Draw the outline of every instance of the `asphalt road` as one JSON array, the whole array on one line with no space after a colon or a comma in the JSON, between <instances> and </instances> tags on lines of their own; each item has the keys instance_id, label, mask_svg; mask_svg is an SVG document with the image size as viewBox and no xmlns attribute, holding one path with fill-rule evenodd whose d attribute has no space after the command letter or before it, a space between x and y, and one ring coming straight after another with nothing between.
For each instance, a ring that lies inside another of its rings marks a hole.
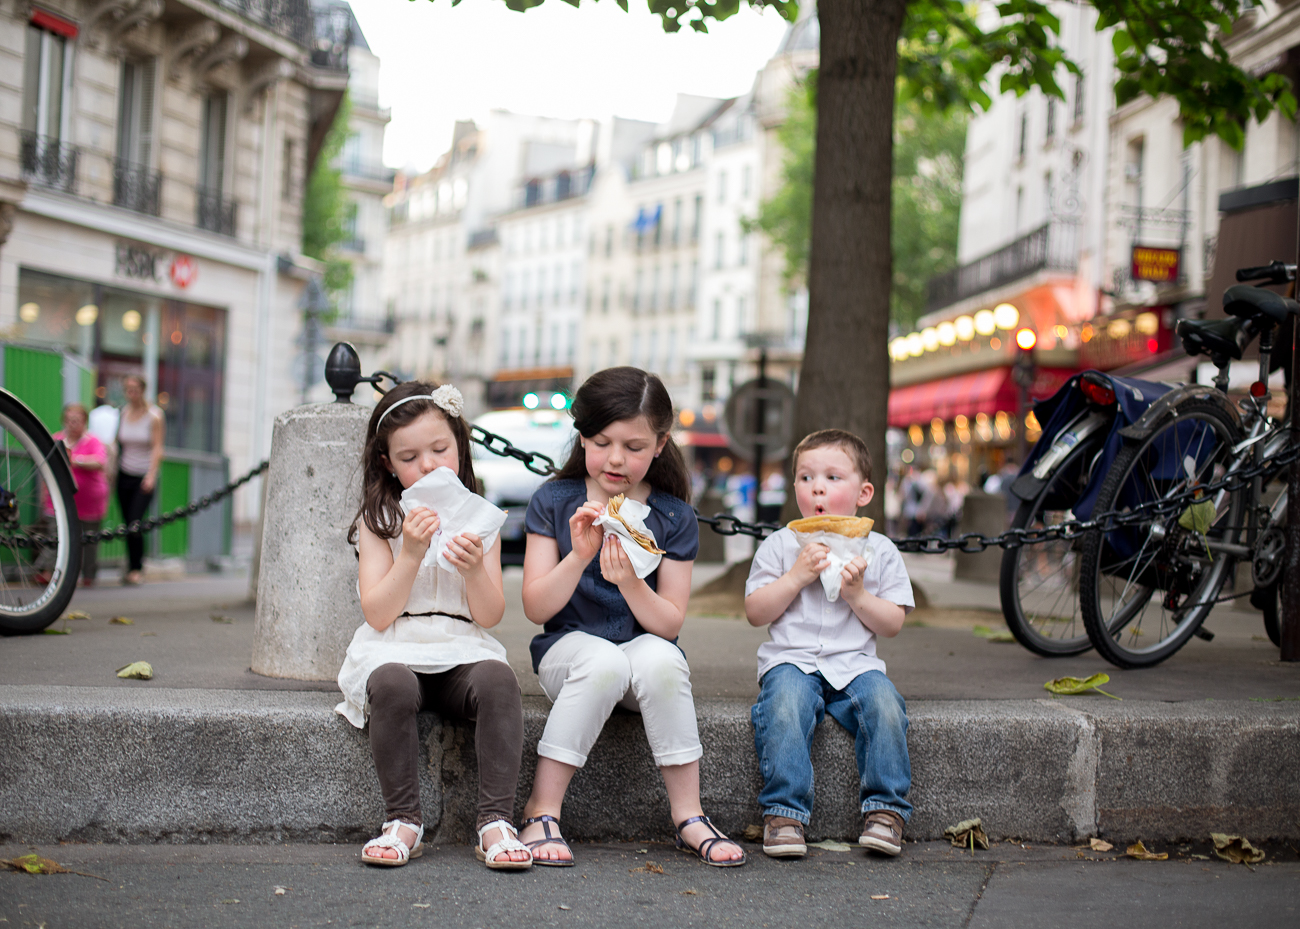
<instances>
[{"instance_id":1,"label":"asphalt road","mask_svg":"<svg viewBox=\"0 0 1300 929\"><path fill-rule=\"evenodd\" d=\"M892 680L907 699L1032 699L1044 697L1043 682L1064 675L1085 677L1100 671L1112 676L1107 691L1127 699L1170 701L1242 699L1300 699L1300 663L1284 663L1264 636L1258 613L1224 605L1215 610L1206 625L1217 634L1213 643L1194 638L1173 657L1155 668L1130 671L1115 669L1093 652L1067 659L1041 659L1013 643L992 643L973 634L975 625L1000 626L995 586L927 580L923 582L934 606L915 611L899 637L878 643ZM250 672L254 612L242 575L222 577L202 576L127 588L108 586L78 591L71 608L88 612L93 619L55 623L53 630L69 629L70 635L43 635L0 639L0 684L50 684L70 686L165 687L272 690L336 690L334 683L279 680ZM757 692L755 651L768 635L739 618L690 616L680 639L691 665L693 686L697 696L753 698ZM493 633L504 644L525 694L541 694L529 662L528 643L537 629L523 617L520 601L521 572L511 568L505 575L507 614ZM137 659L150 661L157 676L150 682L117 680L114 670ZM133 619L131 626L109 624L114 615ZM1094 694L1069 699L1077 701L1105 701Z\"/></svg>"},{"instance_id":2,"label":"asphalt road","mask_svg":"<svg viewBox=\"0 0 1300 929\"><path fill-rule=\"evenodd\" d=\"M911 927L1076 929L1112 925L1176 927L1293 927L1300 923L1300 864L1293 849L1270 849L1277 858L1251 868L1189 856L1199 850L1174 848L1169 862L1140 862L1066 848L1023 848L1004 844L971 855L940 843L909 844L900 859L873 858L856 849L845 852L813 850L805 860L770 860L751 844L749 865L735 869L711 869L663 844L576 844L578 864L574 868L489 873L467 847L434 847L402 869L373 869L359 862L359 849L339 846L63 846L47 848L0 846L0 858L35 852L89 876L0 873L0 920L13 927L158 927L455 926L459 929L523 926L617 927L646 925L780 927Z\"/></svg>"}]
</instances>

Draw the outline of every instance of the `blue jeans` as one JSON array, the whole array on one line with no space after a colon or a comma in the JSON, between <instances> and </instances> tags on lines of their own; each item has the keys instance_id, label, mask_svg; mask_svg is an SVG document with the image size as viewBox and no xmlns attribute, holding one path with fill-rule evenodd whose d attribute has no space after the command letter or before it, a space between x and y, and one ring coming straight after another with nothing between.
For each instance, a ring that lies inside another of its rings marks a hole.
<instances>
[{"instance_id":1,"label":"blue jeans","mask_svg":"<svg viewBox=\"0 0 1300 929\"><path fill-rule=\"evenodd\" d=\"M883 672L873 670L859 675L843 690L835 690L818 671L808 675L792 664L781 664L769 670L762 678L760 695L751 712L755 733L755 744L764 781L759 800L763 815L786 816L806 824L810 821L814 791L811 752L814 730L827 713L854 736L862 812L889 810L908 820L913 806L905 799L910 787L911 771L906 740L907 720L904 700Z\"/></svg>"}]
</instances>

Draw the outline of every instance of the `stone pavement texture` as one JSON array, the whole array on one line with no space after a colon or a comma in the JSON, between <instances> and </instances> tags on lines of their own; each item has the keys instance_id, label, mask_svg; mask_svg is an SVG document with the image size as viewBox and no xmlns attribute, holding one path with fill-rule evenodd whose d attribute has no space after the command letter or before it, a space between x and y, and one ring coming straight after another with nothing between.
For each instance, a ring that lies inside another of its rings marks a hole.
<instances>
[{"instance_id":1,"label":"stone pavement texture","mask_svg":"<svg viewBox=\"0 0 1300 929\"><path fill-rule=\"evenodd\" d=\"M0 639L0 742L0 841L353 841L372 831L383 814L365 737L333 713L334 684L267 678L250 671L254 619L245 579L236 576L81 590L72 604L93 618L65 623L71 634ZM938 838L946 826L979 814L992 834L1060 843L1096 833L1112 838L1203 839L1210 830L1242 832L1254 839L1300 839L1300 667L1282 664L1262 636L1257 614L1221 608L1211 619L1215 642L1195 641L1158 668L1121 673L1092 654L1061 661L1039 659L1013 644L992 644L971 634L975 622L996 625L987 587L937 580L922 581L932 605L880 650L909 706L916 813L907 831L911 838ZM692 671L706 753L701 769L706 810L732 832L756 821L758 777L748 710L756 690L754 654L765 633L736 618L691 617L681 637ZM636 716L620 713L609 724L587 768L578 775L564 814L568 835L578 838L666 838L670 833L663 793ZM470 730L427 717L423 744L425 817L437 842L468 840L476 776ZM854 837L859 821L851 743L843 729L828 721L815 742L818 798L812 828L813 837ZM547 706L526 659L532 629L518 605L519 571L508 571L507 614L499 631L526 695L525 797ZM1097 694L1050 700L1041 685L1050 677L1108 671L1118 703ZM113 670L134 660L149 660L157 673L152 681L119 681ZM128 616L133 625L110 625L111 616Z\"/></svg>"},{"instance_id":2,"label":"stone pavement texture","mask_svg":"<svg viewBox=\"0 0 1300 929\"><path fill-rule=\"evenodd\" d=\"M972 856L942 843L908 844L900 859L884 860L853 851L812 850L804 860L770 860L750 843L748 866L713 870L659 843L577 844L574 868L487 873L467 846L433 846L405 868L378 870L359 863L357 848L345 846L51 846L34 850L88 876L0 873L0 918L15 927L181 926L455 926L638 927L646 925L780 927L896 927L1077 929L1105 925L1294 927L1300 919L1300 865L1292 849L1281 848L1254 869L1203 858L1205 847L1172 848L1169 862L1140 862L1066 848L1027 848L999 843ZM11 858L31 849L0 845L0 857Z\"/></svg>"}]
</instances>

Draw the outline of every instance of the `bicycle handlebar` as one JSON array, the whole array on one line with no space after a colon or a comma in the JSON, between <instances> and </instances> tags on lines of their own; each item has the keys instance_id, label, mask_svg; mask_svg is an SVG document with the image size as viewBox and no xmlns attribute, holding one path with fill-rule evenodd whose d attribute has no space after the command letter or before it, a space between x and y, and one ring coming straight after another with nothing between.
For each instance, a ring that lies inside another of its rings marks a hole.
<instances>
[{"instance_id":1,"label":"bicycle handlebar","mask_svg":"<svg viewBox=\"0 0 1300 929\"><path fill-rule=\"evenodd\" d=\"M1285 284L1295 279L1296 266L1276 260L1264 266L1243 268L1236 271L1236 281L1242 282L1267 279L1267 283L1278 284Z\"/></svg>"}]
</instances>

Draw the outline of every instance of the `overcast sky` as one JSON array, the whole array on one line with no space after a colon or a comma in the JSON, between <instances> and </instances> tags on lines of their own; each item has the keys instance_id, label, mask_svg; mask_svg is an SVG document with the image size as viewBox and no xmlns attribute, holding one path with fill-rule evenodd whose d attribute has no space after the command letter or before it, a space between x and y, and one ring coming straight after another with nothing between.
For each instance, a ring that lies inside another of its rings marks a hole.
<instances>
[{"instance_id":1,"label":"overcast sky","mask_svg":"<svg viewBox=\"0 0 1300 929\"><path fill-rule=\"evenodd\" d=\"M613 0L586 1L580 10L556 0L522 14L509 11L501 0L466 0L454 8L448 0L350 0L370 48L381 58L380 101L393 109L387 132L384 159L389 166L427 169L449 145L455 119L482 119L490 109L567 118L619 116L657 121L668 119L677 92L723 97L737 96L750 90L754 76L775 51L787 25L774 10L759 13L744 6L738 14L701 35L688 28L674 35L665 34L642 0L631 0L630 13L624 13Z\"/></svg>"}]
</instances>

